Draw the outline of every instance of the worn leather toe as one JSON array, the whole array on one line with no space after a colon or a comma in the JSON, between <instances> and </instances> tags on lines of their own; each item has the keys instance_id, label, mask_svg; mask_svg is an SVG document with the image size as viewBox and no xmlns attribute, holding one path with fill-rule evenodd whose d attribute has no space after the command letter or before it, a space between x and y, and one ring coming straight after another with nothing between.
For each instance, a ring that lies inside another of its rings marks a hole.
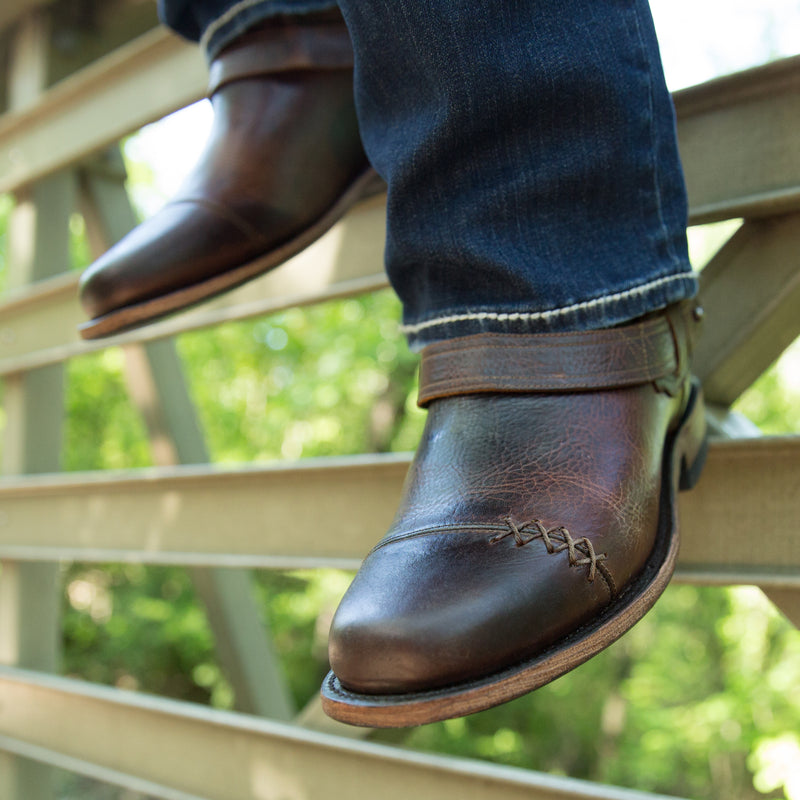
<instances>
[{"instance_id":1,"label":"worn leather toe","mask_svg":"<svg viewBox=\"0 0 800 800\"><path fill-rule=\"evenodd\" d=\"M479 527L475 530L440 531L392 543L373 552L337 612L329 649L332 668L344 687L363 693L407 693L455 684L492 673L525 658L538 645L545 646L581 623L588 613L611 600L611 590L604 580L587 581L587 569L570 569L566 555L550 556L544 546L517 548L512 539L491 543L503 530Z\"/></svg>"},{"instance_id":2,"label":"worn leather toe","mask_svg":"<svg viewBox=\"0 0 800 800\"><path fill-rule=\"evenodd\" d=\"M352 47L343 21L311 16L301 22L281 17L247 33L220 54L211 66L214 123L204 153L172 201L115 245L83 273L80 286L81 301L92 321L80 329L84 338L93 338L143 323L225 291L282 263L325 232L351 205L381 186L370 168L360 140L352 90Z\"/></svg>"},{"instance_id":3,"label":"worn leather toe","mask_svg":"<svg viewBox=\"0 0 800 800\"><path fill-rule=\"evenodd\" d=\"M166 290L191 284L199 276L214 276L221 257L234 263L241 263L258 255L264 247L263 241L253 233L245 234L235 218L222 214L215 208L193 202L168 204L156 215L145 221L95 262L83 276L81 298L84 308L91 317L98 317L112 310L159 296ZM140 280L133 280L133 275L138 275Z\"/></svg>"},{"instance_id":4,"label":"worn leather toe","mask_svg":"<svg viewBox=\"0 0 800 800\"><path fill-rule=\"evenodd\" d=\"M411 470L402 505L391 531L367 557L336 613L330 634L330 665L344 686L356 691L398 693L432 688L488 675L542 650L608 604L629 579L643 568L656 535L662 447L649 447L647 439L664 441L671 416L667 408L675 403L647 388L588 395L479 395L441 399L431 404L424 436Z\"/></svg>"}]
</instances>

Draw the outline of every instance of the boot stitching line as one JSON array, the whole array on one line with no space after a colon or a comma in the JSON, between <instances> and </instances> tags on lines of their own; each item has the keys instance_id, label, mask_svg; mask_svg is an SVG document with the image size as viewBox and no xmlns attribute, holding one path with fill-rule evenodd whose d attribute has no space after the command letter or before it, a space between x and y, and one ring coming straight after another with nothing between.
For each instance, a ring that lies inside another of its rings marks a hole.
<instances>
[{"instance_id":1,"label":"boot stitching line","mask_svg":"<svg viewBox=\"0 0 800 800\"><path fill-rule=\"evenodd\" d=\"M607 569L600 563L607 559L606 553L596 554L592 542L587 538L573 539L568 529L562 525L548 529L539 519L533 519L519 526L509 517L505 517L503 521L507 524L509 529L491 538L488 543L494 544L509 536L513 536L516 547L522 547L535 540L542 540L549 554L556 554L567 550L569 566L589 566L587 581L593 582L598 570L608 582L610 577ZM613 582L609 588L613 591ZM533 531L525 530L533 527Z\"/></svg>"}]
</instances>

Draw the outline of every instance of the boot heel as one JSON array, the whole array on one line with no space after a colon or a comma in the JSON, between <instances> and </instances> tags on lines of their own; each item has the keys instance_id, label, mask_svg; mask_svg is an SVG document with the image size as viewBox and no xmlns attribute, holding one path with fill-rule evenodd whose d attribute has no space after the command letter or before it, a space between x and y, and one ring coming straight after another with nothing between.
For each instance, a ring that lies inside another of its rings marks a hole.
<instances>
[{"instance_id":1,"label":"boot heel","mask_svg":"<svg viewBox=\"0 0 800 800\"><path fill-rule=\"evenodd\" d=\"M694 488L700 477L708 451L708 442L702 389L698 380L693 380L692 391L679 435L678 450L680 454L680 463L679 490L684 491Z\"/></svg>"}]
</instances>

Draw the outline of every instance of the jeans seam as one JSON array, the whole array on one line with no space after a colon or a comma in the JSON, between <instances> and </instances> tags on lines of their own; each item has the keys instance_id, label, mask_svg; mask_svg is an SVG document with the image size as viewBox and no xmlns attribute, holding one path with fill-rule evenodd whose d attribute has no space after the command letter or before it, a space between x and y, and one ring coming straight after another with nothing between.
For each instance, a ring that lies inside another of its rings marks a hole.
<instances>
[{"instance_id":1,"label":"jeans seam","mask_svg":"<svg viewBox=\"0 0 800 800\"><path fill-rule=\"evenodd\" d=\"M674 281L686 280L695 276L691 271L679 274L662 277L623 291L559 308L534 312L471 312L439 317L429 320L400 326L400 330L405 334L414 334L432 327L459 322L491 320L496 321L542 321L584 310L599 308L605 305L640 295Z\"/></svg>"},{"instance_id":2,"label":"jeans seam","mask_svg":"<svg viewBox=\"0 0 800 800\"><path fill-rule=\"evenodd\" d=\"M648 102L648 123L650 146L649 151L651 159L651 171L653 178L655 202L655 209L666 250L673 264L677 264L681 262L674 250L663 212L658 160L658 138L656 131L654 95L651 60L642 33L638 5L634 4L633 9L634 22L638 44L646 65L651 68L645 70L645 79Z\"/></svg>"},{"instance_id":3,"label":"jeans seam","mask_svg":"<svg viewBox=\"0 0 800 800\"><path fill-rule=\"evenodd\" d=\"M262 4L265 0L241 0L229 8L207 26L201 37L199 44L200 48L205 52L211 39L215 33L241 13L249 8Z\"/></svg>"}]
</instances>

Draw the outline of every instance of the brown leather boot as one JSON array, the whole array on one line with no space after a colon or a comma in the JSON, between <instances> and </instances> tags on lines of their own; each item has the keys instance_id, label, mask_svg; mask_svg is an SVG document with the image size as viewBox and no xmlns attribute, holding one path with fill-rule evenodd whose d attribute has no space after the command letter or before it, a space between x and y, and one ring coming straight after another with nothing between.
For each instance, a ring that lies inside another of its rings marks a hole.
<instances>
[{"instance_id":1,"label":"brown leather boot","mask_svg":"<svg viewBox=\"0 0 800 800\"><path fill-rule=\"evenodd\" d=\"M232 288L275 267L313 242L358 200L380 188L380 181L367 162L359 136L352 90L353 55L349 35L340 16L278 17L240 37L211 63L209 92L215 116L210 139L198 165L171 202L115 245L82 275L81 300L91 320L80 329L83 338L98 338L151 321Z\"/></svg>"},{"instance_id":2,"label":"brown leather boot","mask_svg":"<svg viewBox=\"0 0 800 800\"><path fill-rule=\"evenodd\" d=\"M652 606L672 575L678 548L675 492L696 482L705 452L705 419L700 388L689 376L688 361L699 313L691 301L621 328L593 332L535 335L476 335L430 345L422 354L420 404L429 408L428 421L392 528L366 558L337 610L330 632L329 653L332 670L322 687L323 708L331 717L353 724L380 727L415 725L475 712L517 697L556 678L611 644Z\"/></svg>"}]
</instances>

